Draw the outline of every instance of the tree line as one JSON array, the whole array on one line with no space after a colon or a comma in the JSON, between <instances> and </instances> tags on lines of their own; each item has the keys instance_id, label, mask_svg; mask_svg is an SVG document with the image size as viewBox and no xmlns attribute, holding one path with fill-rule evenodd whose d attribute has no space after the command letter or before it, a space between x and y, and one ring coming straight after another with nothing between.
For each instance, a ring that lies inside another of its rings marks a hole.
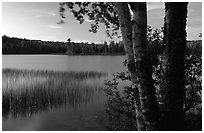
<instances>
[{"instance_id":1,"label":"tree line","mask_svg":"<svg viewBox=\"0 0 204 133\"><path fill-rule=\"evenodd\" d=\"M50 41L32 40L19 38L9 37L5 35L3 36L2 37L2 53L5 54L60 54L77 55L104 54L120 54L120 55L125 53L124 47L122 42L115 42L113 41L109 42L109 44L106 42L99 44L94 43L82 42L78 43L69 41L70 42L58 42Z\"/></svg>"},{"instance_id":2,"label":"tree line","mask_svg":"<svg viewBox=\"0 0 204 133\"><path fill-rule=\"evenodd\" d=\"M113 41L109 42L109 46L105 40L105 42L100 44L90 43L80 42L82 43L77 43L69 41L70 42L57 42L49 41L33 40L18 38L10 37L5 35L3 36L2 37L2 54L58 54L79 55L98 55L96 54L103 55L109 54L124 55L125 53L124 46L123 42L115 42ZM149 26L147 30L147 35L148 45L152 52L161 51L161 49L162 37L158 35L161 33L161 30L156 29L154 30ZM201 44L202 44L201 40L193 40L187 42L187 47L192 50L192 49L196 49L197 52L201 53Z\"/></svg>"}]
</instances>

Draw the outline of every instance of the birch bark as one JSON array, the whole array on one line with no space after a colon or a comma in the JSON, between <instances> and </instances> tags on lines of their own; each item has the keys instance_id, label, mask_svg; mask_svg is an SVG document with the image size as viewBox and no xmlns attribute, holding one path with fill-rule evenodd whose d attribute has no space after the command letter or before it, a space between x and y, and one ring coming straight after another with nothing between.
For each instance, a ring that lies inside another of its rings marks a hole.
<instances>
[{"instance_id":1,"label":"birch bark","mask_svg":"<svg viewBox=\"0 0 204 133\"><path fill-rule=\"evenodd\" d=\"M158 104L156 98L155 89L152 77L152 67L151 63L150 56L147 52L147 48L146 44L147 42L146 38L147 26L147 14L146 3L144 2L137 2L133 3L130 3L131 9L133 12L133 20L132 31L133 49L135 64L136 71L139 84L138 83L139 94L141 105L142 112L145 119L146 129L147 130L158 130L158 129L157 125L160 117L160 114Z\"/></svg>"},{"instance_id":2,"label":"birch bark","mask_svg":"<svg viewBox=\"0 0 204 133\"><path fill-rule=\"evenodd\" d=\"M141 109L141 106L139 96L139 92L137 87L138 85L136 73L135 68L135 63L133 51L132 36L132 30L131 17L130 12L128 7L128 3L118 3L117 1L116 6L118 14L119 22L122 36L124 44L124 48L126 53L127 62L127 66L129 73L130 71L132 84L134 91L135 107L136 115L137 127L139 131L146 130L145 125Z\"/></svg>"}]
</instances>

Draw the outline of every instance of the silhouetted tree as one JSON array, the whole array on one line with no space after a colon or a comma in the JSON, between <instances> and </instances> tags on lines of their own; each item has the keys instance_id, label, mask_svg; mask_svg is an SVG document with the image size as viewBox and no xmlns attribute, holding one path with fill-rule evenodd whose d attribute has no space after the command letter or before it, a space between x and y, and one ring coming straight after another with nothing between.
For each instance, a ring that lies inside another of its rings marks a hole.
<instances>
[{"instance_id":1,"label":"silhouetted tree","mask_svg":"<svg viewBox=\"0 0 204 133\"><path fill-rule=\"evenodd\" d=\"M69 44L71 42L71 38L69 38L67 40Z\"/></svg>"},{"instance_id":2,"label":"silhouetted tree","mask_svg":"<svg viewBox=\"0 0 204 133\"><path fill-rule=\"evenodd\" d=\"M184 128L184 112L183 108L184 104L184 95L185 97L184 84L185 80L184 75L185 68L184 67L184 57L186 46L186 29L187 7L188 3L174 3L168 2L166 3L165 4L165 32L166 56L166 62L167 62L166 66L165 87L166 91L165 100L165 107L166 115L165 113L166 121L165 119L166 125L166 130L183 130Z\"/></svg>"},{"instance_id":3,"label":"silhouetted tree","mask_svg":"<svg viewBox=\"0 0 204 133\"><path fill-rule=\"evenodd\" d=\"M165 98L167 99L166 106L166 111L163 116L158 104L156 97L154 83L152 77L152 72L151 55L153 54L148 52L147 43L147 14L146 3L127 3L120 3L98 2L91 3L89 2L68 2L60 4L60 13L63 22L65 7L66 5L80 23L83 23L85 14L91 20L93 20L90 31L96 33L100 23L104 23L107 29L106 32L109 37L113 35L118 35L116 31L120 28L123 40L127 61L127 68L131 75L132 86L134 90L135 107L137 124L138 130L177 130L181 129L179 122L183 122L183 115L182 111L184 92L183 84L184 80L183 72L184 72L184 54L186 39L185 40L186 34L185 29L186 25L187 3L166 3L165 36L165 40L167 47L167 67L166 86L167 84ZM177 121L178 125L174 124L172 120ZM170 120L169 122L163 123L166 120ZM133 16L129 13L131 9ZM177 115L181 115L176 119ZM159 32L155 32L156 35Z\"/></svg>"}]
</instances>

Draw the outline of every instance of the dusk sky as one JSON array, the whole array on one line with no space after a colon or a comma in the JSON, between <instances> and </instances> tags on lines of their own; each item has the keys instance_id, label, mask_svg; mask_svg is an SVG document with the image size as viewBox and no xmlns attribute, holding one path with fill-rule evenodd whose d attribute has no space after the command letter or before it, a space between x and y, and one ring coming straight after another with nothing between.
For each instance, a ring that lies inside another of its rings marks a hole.
<instances>
[{"instance_id":1,"label":"dusk sky","mask_svg":"<svg viewBox=\"0 0 204 133\"><path fill-rule=\"evenodd\" d=\"M87 20L83 24L79 24L79 22L73 17L72 13L68 12L66 14L65 24L56 24L60 21L59 10L59 3L51 2L35 2L37 3L31 2L27 3L23 2L2 2L2 22L3 34L7 35L11 37L16 37L29 39L33 39L55 41L65 41L70 38L74 41L79 41L98 42L109 41L105 33L105 29L103 25L101 25L97 33L90 33L89 30L91 22ZM196 40L201 39L198 34L202 32L202 2L190 2L188 7L187 30L187 40ZM158 2L147 3L148 13L148 25L151 25L154 29L163 27L164 13L164 3Z\"/></svg>"}]
</instances>

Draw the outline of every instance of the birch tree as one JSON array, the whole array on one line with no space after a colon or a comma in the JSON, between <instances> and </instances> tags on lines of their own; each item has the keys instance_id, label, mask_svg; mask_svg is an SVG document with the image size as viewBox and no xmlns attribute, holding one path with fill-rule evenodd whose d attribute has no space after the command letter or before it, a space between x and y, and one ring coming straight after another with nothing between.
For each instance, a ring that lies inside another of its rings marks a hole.
<instances>
[{"instance_id":1,"label":"birch tree","mask_svg":"<svg viewBox=\"0 0 204 133\"><path fill-rule=\"evenodd\" d=\"M131 18L128 6L128 3L116 3L116 5L118 13L118 18L120 23L120 27L123 39L124 46L126 54L127 62L127 66L129 73L130 71L131 77L132 85L134 92L135 107L136 115L137 126L138 130L144 130L146 129L143 116L142 114L141 105L139 97L138 83L137 79L136 68L135 64L136 65L134 57L133 49L132 36L132 29Z\"/></svg>"},{"instance_id":2,"label":"birch tree","mask_svg":"<svg viewBox=\"0 0 204 133\"><path fill-rule=\"evenodd\" d=\"M167 57L166 92L165 96L167 102L165 103L166 107L166 112L162 116L156 97L154 83L152 77L152 67L150 58L151 54L147 52L147 20L147 11L145 2L138 2L132 3L128 2L120 3L96 2L92 3L88 2L79 3L81 2L72 3L74 2L60 3L60 14L62 19L61 21L63 24L65 17L64 13L66 5L80 23L84 22L86 16L89 20L93 20L90 31L96 33L100 23L104 23L107 29L106 32L109 37L118 34L119 28L121 32L127 59L127 68L131 75L132 87L134 91L135 111L136 115L137 127L138 130L159 130L180 129L180 125L179 122L183 122L183 115L182 108L183 104L184 88L183 84L184 80L183 74L184 70L184 58L183 54L185 49L186 37L185 27L186 23L187 3L167 3L165 5L166 16L165 21L165 38L167 46ZM170 129L168 125L172 125ZM165 121L170 120L169 123ZM178 122L176 121L178 116Z\"/></svg>"}]
</instances>

